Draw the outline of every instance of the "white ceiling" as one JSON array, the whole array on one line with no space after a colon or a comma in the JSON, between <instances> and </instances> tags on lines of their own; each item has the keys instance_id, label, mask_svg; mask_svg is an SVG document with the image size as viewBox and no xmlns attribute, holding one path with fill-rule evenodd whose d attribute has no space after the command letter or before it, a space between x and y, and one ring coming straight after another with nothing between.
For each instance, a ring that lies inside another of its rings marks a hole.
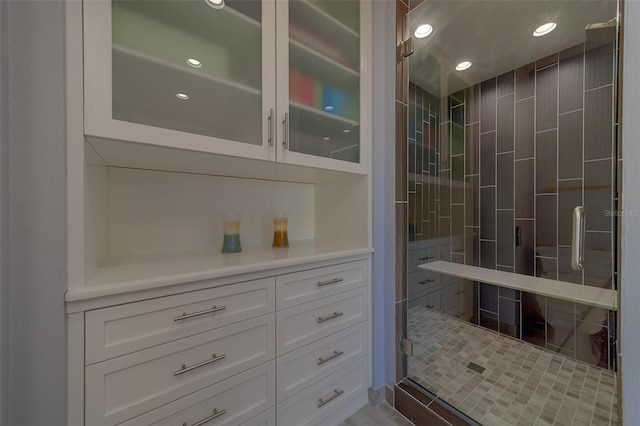
<instances>
[{"instance_id":1,"label":"white ceiling","mask_svg":"<svg viewBox=\"0 0 640 426\"><path fill-rule=\"evenodd\" d=\"M411 35L420 24L431 24L435 29L430 36L422 39L414 38L414 53L410 57L410 80L438 96L448 94L586 41L585 28L587 24L606 22L617 16L617 0L559 0L553 1L535 0L426 0L409 13L408 25ZM557 28L548 35L536 38L531 35L537 27L545 22L557 22ZM455 71L455 65L464 60L473 62L472 68L462 72Z\"/></svg>"}]
</instances>

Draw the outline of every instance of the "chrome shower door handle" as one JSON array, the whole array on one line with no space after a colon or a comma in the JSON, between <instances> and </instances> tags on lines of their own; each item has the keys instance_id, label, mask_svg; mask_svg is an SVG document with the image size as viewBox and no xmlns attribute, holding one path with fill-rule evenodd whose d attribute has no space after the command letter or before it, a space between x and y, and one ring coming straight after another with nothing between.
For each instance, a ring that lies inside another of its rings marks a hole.
<instances>
[{"instance_id":1,"label":"chrome shower door handle","mask_svg":"<svg viewBox=\"0 0 640 426\"><path fill-rule=\"evenodd\" d=\"M574 271L580 271L583 267L583 249L585 228L584 213L584 209L581 205L574 208L573 217L572 235L571 246L571 266Z\"/></svg>"}]
</instances>

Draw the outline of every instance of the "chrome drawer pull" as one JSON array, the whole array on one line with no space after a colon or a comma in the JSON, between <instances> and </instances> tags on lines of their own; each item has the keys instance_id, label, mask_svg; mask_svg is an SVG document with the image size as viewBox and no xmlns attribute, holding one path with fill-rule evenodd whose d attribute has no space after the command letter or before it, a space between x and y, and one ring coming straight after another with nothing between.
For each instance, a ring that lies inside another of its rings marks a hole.
<instances>
[{"instance_id":1,"label":"chrome drawer pull","mask_svg":"<svg viewBox=\"0 0 640 426\"><path fill-rule=\"evenodd\" d=\"M193 370L198 368L215 362L221 360L225 358L224 354L217 356L213 354L211 359L193 365L188 367L184 364L183 364L181 369L177 371L174 372L174 376L177 376Z\"/></svg>"},{"instance_id":2,"label":"chrome drawer pull","mask_svg":"<svg viewBox=\"0 0 640 426\"><path fill-rule=\"evenodd\" d=\"M317 322L319 324L329 320L343 315L343 312L337 311L336 311L331 314L324 317L318 317Z\"/></svg>"},{"instance_id":3,"label":"chrome drawer pull","mask_svg":"<svg viewBox=\"0 0 640 426\"><path fill-rule=\"evenodd\" d=\"M328 355L327 356L318 358L317 365L321 365L344 354L344 351L338 350L334 350L332 354Z\"/></svg>"},{"instance_id":4,"label":"chrome drawer pull","mask_svg":"<svg viewBox=\"0 0 640 426\"><path fill-rule=\"evenodd\" d=\"M421 285L425 285L431 283L435 281L434 279L425 279L427 280L420 281L419 284Z\"/></svg>"},{"instance_id":5,"label":"chrome drawer pull","mask_svg":"<svg viewBox=\"0 0 640 426\"><path fill-rule=\"evenodd\" d=\"M174 321L179 321L199 316L204 315L215 312L221 311L226 309L226 306L214 306L210 309L201 311L189 314L185 313L179 316L175 317L174 316Z\"/></svg>"},{"instance_id":6,"label":"chrome drawer pull","mask_svg":"<svg viewBox=\"0 0 640 426\"><path fill-rule=\"evenodd\" d=\"M216 418L225 414L227 409L223 409L219 411L215 408L212 415L198 422L193 424L192 426L200 426ZM183 422L182 426L187 426L187 422Z\"/></svg>"},{"instance_id":7,"label":"chrome drawer pull","mask_svg":"<svg viewBox=\"0 0 640 426\"><path fill-rule=\"evenodd\" d=\"M319 398L317 405L318 407L319 408L325 405L336 398L343 394L345 392L341 389L338 388L334 389L333 394L328 397L324 398Z\"/></svg>"},{"instance_id":8,"label":"chrome drawer pull","mask_svg":"<svg viewBox=\"0 0 640 426\"><path fill-rule=\"evenodd\" d=\"M320 287L341 282L344 280L341 278L335 278L330 280L318 282L316 286Z\"/></svg>"}]
</instances>

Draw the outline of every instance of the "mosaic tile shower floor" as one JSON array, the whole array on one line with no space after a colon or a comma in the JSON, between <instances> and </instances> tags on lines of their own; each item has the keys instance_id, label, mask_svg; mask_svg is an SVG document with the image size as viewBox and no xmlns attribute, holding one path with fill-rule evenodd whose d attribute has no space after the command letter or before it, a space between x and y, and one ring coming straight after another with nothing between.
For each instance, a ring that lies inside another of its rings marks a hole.
<instances>
[{"instance_id":1,"label":"mosaic tile shower floor","mask_svg":"<svg viewBox=\"0 0 640 426\"><path fill-rule=\"evenodd\" d=\"M487 426L536 425L618 425L615 373L572 359L525 342L508 337L429 309L419 305L409 308L407 336L414 342L414 355L408 358L408 372L411 379L481 424ZM472 362L485 369L481 374L466 367Z\"/></svg>"}]
</instances>

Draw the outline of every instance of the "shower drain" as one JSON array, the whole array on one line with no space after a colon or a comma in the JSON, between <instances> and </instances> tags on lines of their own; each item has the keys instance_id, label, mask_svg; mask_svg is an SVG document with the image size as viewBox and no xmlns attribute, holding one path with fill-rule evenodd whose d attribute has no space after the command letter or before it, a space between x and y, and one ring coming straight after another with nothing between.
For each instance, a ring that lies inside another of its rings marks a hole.
<instances>
[{"instance_id":1,"label":"shower drain","mask_svg":"<svg viewBox=\"0 0 640 426\"><path fill-rule=\"evenodd\" d=\"M480 374L482 374L485 370L485 368L473 362L470 362L466 367Z\"/></svg>"}]
</instances>

